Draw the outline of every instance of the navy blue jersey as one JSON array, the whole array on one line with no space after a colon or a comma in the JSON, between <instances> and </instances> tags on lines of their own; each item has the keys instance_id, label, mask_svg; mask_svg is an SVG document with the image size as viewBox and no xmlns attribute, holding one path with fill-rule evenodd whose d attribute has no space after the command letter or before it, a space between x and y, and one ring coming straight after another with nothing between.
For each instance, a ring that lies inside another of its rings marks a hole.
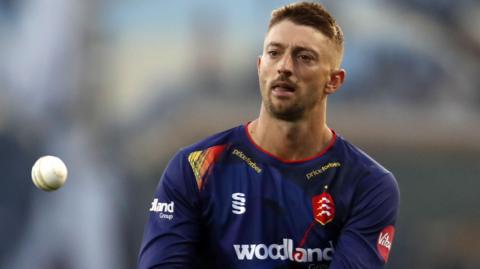
<instances>
[{"instance_id":1,"label":"navy blue jersey","mask_svg":"<svg viewBox=\"0 0 480 269\"><path fill-rule=\"evenodd\" d=\"M170 161L159 182L152 202L149 206L149 215L139 256L139 269L156 268L306 268L314 269L383 268L391 248L399 203L399 193L396 181L392 174L356 147L334 133L331 143L321 154L302 161L284 161L265 151L255 144L249 135L246 124L223 132L181 150Z\"/></svg>"}]
</instances>

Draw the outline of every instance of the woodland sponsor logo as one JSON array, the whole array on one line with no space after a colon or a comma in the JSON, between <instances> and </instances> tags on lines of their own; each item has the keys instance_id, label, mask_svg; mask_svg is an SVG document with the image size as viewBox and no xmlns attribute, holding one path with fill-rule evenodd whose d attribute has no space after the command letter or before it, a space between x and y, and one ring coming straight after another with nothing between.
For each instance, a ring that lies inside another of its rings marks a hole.
<instances>
[{"instance_id":1,"label":"woodland sponsor logo","mask_svg":"<svg viewBox=\"0 0 480 269\"><path fill-rule=\"evenodd\" d=\"M239 260L251 260L256 259L263 260L267 259L278 260L289 260L297 262L310 262L331 261L334 253L334 249L332 241L329 241L330 247L324 248L307 248L295 247L292 239L283 238L282 244L273 244L269 245L263 244L237 244L233 245L236 255Z\"/></svg>"}]
</instances>

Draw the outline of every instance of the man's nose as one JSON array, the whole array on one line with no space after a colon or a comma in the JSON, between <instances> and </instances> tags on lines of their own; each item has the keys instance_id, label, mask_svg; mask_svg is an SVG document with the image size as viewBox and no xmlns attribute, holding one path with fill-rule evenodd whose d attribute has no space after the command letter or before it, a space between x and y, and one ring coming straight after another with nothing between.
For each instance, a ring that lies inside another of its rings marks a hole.
<instances>
[{"instance_id":1,"label":"man's nose","mask_svg":"<svg viewBox=\"0 0 480 269\"><path fill-rule=\"evenodd\" d=\"M293 60L291 56L287 54L286 53L278 63L277 73L285 75L289 76L292 74L293 70Z\"/></svg>"}]
</instances>

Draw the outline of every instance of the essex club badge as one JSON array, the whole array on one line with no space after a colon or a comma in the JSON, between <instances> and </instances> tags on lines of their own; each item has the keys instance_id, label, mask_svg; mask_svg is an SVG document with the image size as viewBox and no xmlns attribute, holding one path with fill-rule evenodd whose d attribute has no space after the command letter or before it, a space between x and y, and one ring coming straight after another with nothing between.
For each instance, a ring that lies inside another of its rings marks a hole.
<instances>
[{"instance_id":1,"label":"essex club badge","mask_svg":"<svg viewBox=\"0 0 480 269\"><path fill-rule=\"evenodd\" d=\"M328 186L325 186L325 190L322 194L312 197L312 202L313 214L316 221L323 225L325 225L333 220L335 216L335 205L332 196L327 192Z\"/></svg>"}]
</instances>

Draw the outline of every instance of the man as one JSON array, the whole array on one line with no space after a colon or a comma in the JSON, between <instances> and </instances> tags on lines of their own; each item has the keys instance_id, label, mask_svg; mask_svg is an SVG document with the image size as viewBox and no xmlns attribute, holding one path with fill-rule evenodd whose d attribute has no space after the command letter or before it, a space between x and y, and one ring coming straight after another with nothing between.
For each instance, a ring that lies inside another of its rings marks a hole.
<instances>
[{"instance_id":1,"label":"man","mask_svg":"<svg viewBox=\"0 0 480 269\"><path fill-rule=\"evenodd\" d=\"M398 186L392 174L360 150L336 134L326 123L327 97L339 89L345 79L345 71L340 67L343 51L343 33L333 18L321 5L312 3L296 3L273 11L262 54L257 61L262 102L259 117L250 123L220 133L179 151L170 162L161 179L152 202L139 257L139 268L334 268L382 268L387 261L394 234L394 228L399 202Z\"/></svg>"}]
</instances>

